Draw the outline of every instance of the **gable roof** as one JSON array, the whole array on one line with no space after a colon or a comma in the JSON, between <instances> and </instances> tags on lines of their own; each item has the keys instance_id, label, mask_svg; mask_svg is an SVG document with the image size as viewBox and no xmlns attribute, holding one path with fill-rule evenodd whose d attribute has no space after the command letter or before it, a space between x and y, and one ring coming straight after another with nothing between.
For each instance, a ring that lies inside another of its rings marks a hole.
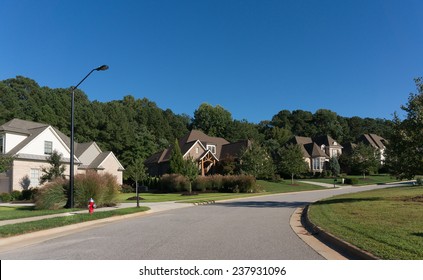
<instances>
[{"instance_id":1,"label":"gable roof","mask_svg":"<svg viewBox=\"0 0 423 280\"><path fill-rule=\"evenodd\" d=\"M242 147L247 147L244 145L248 145L249 141L245 140L232 143L223 138L219 137L213 137L207 135L201 131L197 130L192 130L178 140L178 144L181 150L182 155L186 155L197 143L205 150L207 151L207 145L215 145L216 149L216 153L212 155L218 160L222 158L222 156L226 156L229 154L236 156L239 152ZM150 164L166 162L170 160L171 153L173 149L173 145L168 148L152 155L145 161L145 164Z\"/></svg>"},{"instance_id":2,"label":"gable roof","mask_svg":"<svg viewBox=\"0 0 423 280\"><path fill-rule=\"evenodd\" d=\"M370 145L375 148L382 149L386 148L385 147L386 139L375 134L362 134L364 135L360 136L359 141L363 142Z\"/></svg>"},{"instance_id":3,"label":"gable roof","mask_svg":"<svg viewBox=\"0 0 423 280\"><path fill-rule=\"evenodd\" d=\"M323 136L314 137L313 140L317 145L322 146L320 145L331 146L341 146L338 142L334 140L331 136L327 135L323 135Z\"/></svg>"}]
</instances>

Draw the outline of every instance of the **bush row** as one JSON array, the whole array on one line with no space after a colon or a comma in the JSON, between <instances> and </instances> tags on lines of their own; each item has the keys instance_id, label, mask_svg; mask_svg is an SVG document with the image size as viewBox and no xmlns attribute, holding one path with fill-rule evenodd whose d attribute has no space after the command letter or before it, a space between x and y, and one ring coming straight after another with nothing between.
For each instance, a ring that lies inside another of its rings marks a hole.
<instances>
[{"instance_id":1,"label":"bush row","mask_svg":"<svg viewBox=\"0 0 423 280\"><path fill-rule=\"evenodd\" d=\"M37 192L38 190L38 188L28 188L30 189L20 191L16 190L15 190L10 193L1 193L0 196L0 202L20 201L25 201L32 200Z\"/></svg>"},{"instance_id":2,"label":"bush row","mask_svg":"<svg viewBox=\"0 0 423 280\"><path fill-rule=\"evenodd\" d=\"M209 192L214 192L245 193L258 192L260 191L255 179L254 176L244 175L228 175L224 176L220 175L215 175L211 176L199 176L192 184L192 191ZM180 192L189 191L189 180L180 174L166 174L161 177L160 184L160 191L165 192Z\"/></svg>"},{"instance_id":3,"label":"bush row","mask_svg":"<svg viewBox=\"0 0 423 280\"><path fill-rule=\"evenodd\" d=\"M90 198L93 198L98 207L111 206L115 205L117 200L117 195L119 194L120 186L118 185L114 176L107 173L103 174L99 174L95 172L89 172L86 174L78 174L74 180L74 206L77 208L86 208ZM35 198L35 204L37 209L57 209L62 208L66 205L67 199L67 194L69 186L69 180L57 179L40 188Z\"/></svg>"}]
</instances>

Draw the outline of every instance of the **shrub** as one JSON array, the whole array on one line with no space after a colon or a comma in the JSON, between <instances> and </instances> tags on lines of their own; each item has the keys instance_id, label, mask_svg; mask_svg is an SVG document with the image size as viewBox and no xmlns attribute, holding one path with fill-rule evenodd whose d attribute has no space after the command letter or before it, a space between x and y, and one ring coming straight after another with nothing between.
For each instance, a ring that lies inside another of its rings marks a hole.
<instances>
[{"instance_id":1,"label":"shrub","mask_svg":"<svg viewBox=\"0 0 423 280\"><path fill-rule=\"evenodd\" d=\"M357 178L345 178L345 179L344 183L346 184L357 185L359 182Z\"/></svg>"},{"instance_id":2,"label":"shrub","mask_svg":"<svg viewBox=\"0 0 423 280\"><path fill-rule=\"evenodd\" d=\"M67 196L66 191L68 187L68 181L63 179L59 178L53 181L48 183L44 186L40 188L34 198L35 202L35 209L56 209L63 208L66 204L67 200Z\"/></svg>"},{"instance_id":3,"label":"shrub","mask_svg":"<svg viewBox=\"0 0 423 280\"><path fill-rule=\"evenodd\" d=\"M131 193L135 192L135 188L129 185L125 184L123 186L122 184L121 191L123 193Z\"/></svg>"},{"instance_id":4,"label":"shrub","mask_svg":"<svg viewBox=\"0 0 423 280\"><path fill-rule=\"evenodd\" d=\"M21 192L17 190L15 190L11 192L11 199L12 201L16 201L21 199Z\"/></svg>"},{"instance_id":5,"label":"shrub","mask_svg":"<svg viewBox=\"0 0 423 280\"><path fill-rule=\"evenodd\" d=\"M416 185L419 186L423 186L423 177L417 177L416 180Z\"/></svg>"},{"instance_id":6,"label":"shrub","mask_svg":"<svg viewBox=\"0 0 423 280\"><path fill-rule=\"evenodd\" d=\"M34 198L34 197L38 191L38 188L30 188L26 190L22 190L21 197L22 200L33 200Z\"/></svg>"},{"instance_id":7,"label":"shrub","mask_svg":"<svg viewBox=\"0 0 423 280\"><path fill-rule=\"evenodd\" d=\"M212 188L213 183L212 178L210 175L209 177L203 176L199 176L201 177L197 177L195 181L194 181L192 185L192 189L195 191L199 191L203 192L210 191Z\"/></svg>"},{"instance_id":8,"label":"shrub","mask_svg":"<svg viewBox=\"0 0 423 280\"><path fill-rule=\"evenodd\" d=\"M163 192L179 192L188 191L189 189L189 182L187 178L182 175L178 174L166 174L161 177L160 184L160 190Z\"/></svg>"},{"instance_id":9,"label":"shrub","mask_svg":"<svg viewBox=\"0 0 423 280\"><path fill-rule=\"evenodd\" d=\"M11 195L8 193L1 193L0 196L0 202L10 202L12 199Z\"/></svg>"},{"instance_id":10,"label":"shrub","mask_svg":"<svg viewBox=\"0 0 423 280\"><path fill-rule=\"evenodd\" d=\"M103 174L99 174L95 172L88 172L85 174L80 174L76 176L74 182L75 198L74 203L75 207L82 208L86 208L89 199L93 198L95 202L98 207L111 206L116 204L117 197L120 188L116 181L115 177L108 173Z\"/></svg>"}]
</instances>

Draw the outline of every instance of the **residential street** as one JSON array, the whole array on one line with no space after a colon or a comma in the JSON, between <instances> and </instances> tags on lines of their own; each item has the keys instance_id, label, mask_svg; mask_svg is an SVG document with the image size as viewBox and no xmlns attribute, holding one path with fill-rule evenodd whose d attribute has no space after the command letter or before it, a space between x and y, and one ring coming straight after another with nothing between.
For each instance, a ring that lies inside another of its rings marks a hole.
<instances>
[{"instance_id":1,"label":"residential street","mask_svg":"<svg viewBox=\"0 0 423 280\"><path fill-rule=\"evenodd\" d=\"M289 224L290 217L296 208L305 205L310 202L337 194L387 187L374 185L365 187L346 187L337 189L265 196L230 201L207 205L189 207L154 213L136 218L131 218L105 225L87 229L79 232L52 239L36 244L0 253L0 260L39 259L128 260L149 259L155 260L174 259L242 259L290 259L295 260L310 259L323 259L320 255L313 250L294 233Z\"/></svg>"}]
</instances>

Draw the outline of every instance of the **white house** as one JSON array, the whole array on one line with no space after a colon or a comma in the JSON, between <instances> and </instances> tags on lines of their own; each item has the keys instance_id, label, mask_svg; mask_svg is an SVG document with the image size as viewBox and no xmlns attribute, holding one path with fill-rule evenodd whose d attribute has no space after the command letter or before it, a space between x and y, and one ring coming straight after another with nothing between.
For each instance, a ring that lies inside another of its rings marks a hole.
<instances>
[{"instance_id":1,"label":"white house","mask_svg":"<svg viewBox=\"0 0 423 280\"><path fill-rule=\"evenodd\" d=\"M14 119L0 126L0 155L10 156L14 158L12 166L8 171L0 174L0 193L5 192L10 192L14 190L20 190L31 187L35 187L39 185L39 180L42 175L41 171L42 167L50 167L46 159L56 150L62 157L63 164L66 168L65 172L65 176L69 176L70 146L70 138L52 126L45 124L18 119ZM94 170L99 173L109 173L115 176L118 184L122 184L122 175L124 168L112 152L103 152L94 141L89 143L75 143L74 172L76 174L86 173L89 170Z\"/></svg>"}]
</instances>

